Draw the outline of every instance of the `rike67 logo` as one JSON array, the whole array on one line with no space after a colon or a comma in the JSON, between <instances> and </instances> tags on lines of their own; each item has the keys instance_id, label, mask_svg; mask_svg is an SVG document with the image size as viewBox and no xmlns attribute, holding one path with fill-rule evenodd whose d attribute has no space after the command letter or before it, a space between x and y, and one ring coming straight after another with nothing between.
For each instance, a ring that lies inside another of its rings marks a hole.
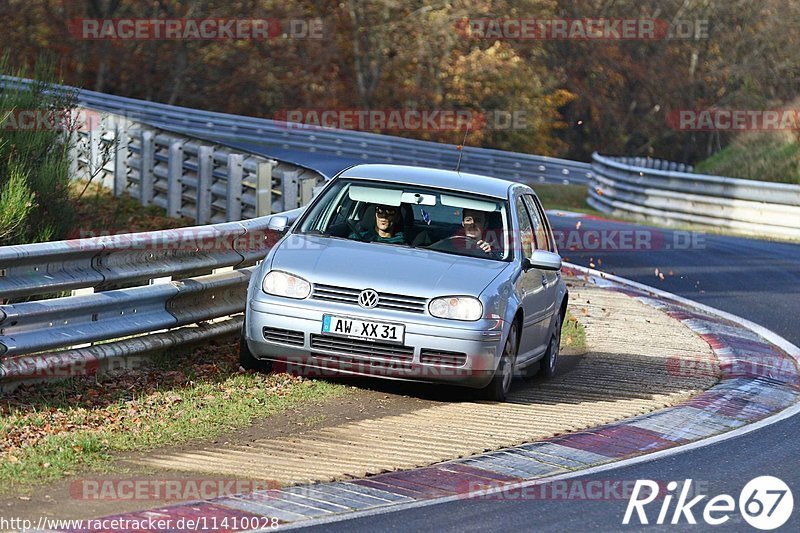
<instances>
[{"instance_id":1,"label":"rike67 logo","mask_svg":"<svg viewBox=\"0 0 800 533\"><path fill-rule=\"evenodd\" d=\"M651 480L637 480L627 506L622 522L625 525L638 523L642 525L653 524L659 525L670 524L674 525L683 523L697 524L699 516L707 525L716 526L727 523L737 511L750 526L762 530L772 530L784 525L791 516L793 509L793 496L789 486L780 479L772 476L760 476L749 481L742 489L737 500L731 495L723 494L706 499L707 495L694 493L691 479L686 479L682 485L675 481L668 482L664 494L660 490L664 485ZM644 508L657 500L661 502L648 509Z\"/></svg>"}]
</instances>

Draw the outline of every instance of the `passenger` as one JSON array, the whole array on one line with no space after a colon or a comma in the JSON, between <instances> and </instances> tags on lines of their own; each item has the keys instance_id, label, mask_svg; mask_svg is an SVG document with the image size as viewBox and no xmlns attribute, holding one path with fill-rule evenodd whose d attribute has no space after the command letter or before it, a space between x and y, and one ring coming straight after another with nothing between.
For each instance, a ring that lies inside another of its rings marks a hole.
<instances>
[{"instance_id":1,"label":"passenger","mask_svg":"<svg viewBox=\"0 0 800 533\"><path fill-rule=\"evenodd\" d=\"M375 222L373 227L366 230L360 235L354 232L348 237L351 239L358 239L367 242L374 242L394 244L406 244L406 238L403 232L399 230L401 223L401 215L398 207L382 205L375 206Z\"/></svg>"}]
</instances>

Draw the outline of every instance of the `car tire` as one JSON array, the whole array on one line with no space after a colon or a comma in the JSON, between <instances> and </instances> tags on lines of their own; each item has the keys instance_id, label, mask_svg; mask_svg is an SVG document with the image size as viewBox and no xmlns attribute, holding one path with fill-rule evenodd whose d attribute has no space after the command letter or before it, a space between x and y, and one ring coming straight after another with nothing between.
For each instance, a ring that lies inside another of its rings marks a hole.
<instances>
[{"instance_id":1,"label":"car tire","mask_svg":"<svg viewBox=\"0 0 800 533\"><path fill-rule=\"evenodd\" d=\"M500 361L491 382L485 388L481 390L483 399L492 401L501 402L505 401L507 396L510 391L513 380L514 368L517 352L518 334L517 336L518 322L514 321L511 327L504 346Z\"/></svg>"},{"instance_id":2,"label":"car tire","mask_svg":"<svg viewBox=\"0 0 800 533\"><path fill-rule=\"evenodd\" d=\"M559 361L561 333L563 317L559 314L557 315L555 327L548 346L545 356L541 359L539 374L546 378L551 378L557 373L557 366Z\"/></svg>"},{"instance_id":3,"label":"car tire","mask_svg":"<svg viewBox=\"0 0 800 533\"><path fill-rule=\"evenodd\" d=\"M247 344L245 336L245 325L243 322L242 330L240 335L239 358L239 365L243 370L267 373L272 370L272 361L262 360L255 357L250 350Z\"/></svg>"}]
</instances>

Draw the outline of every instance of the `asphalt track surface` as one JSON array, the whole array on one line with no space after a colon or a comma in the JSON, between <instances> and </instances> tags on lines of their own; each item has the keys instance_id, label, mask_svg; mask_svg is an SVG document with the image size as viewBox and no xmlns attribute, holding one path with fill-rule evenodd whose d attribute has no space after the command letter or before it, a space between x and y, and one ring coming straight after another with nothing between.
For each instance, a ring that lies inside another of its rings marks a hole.
<instances>
[{"instance_id":1,"label":"asphalt track surface","mask_svg":"<svg viewBox=\"0 0 800 533\"><path fill-rule=\"evenodd\" d=\"M700 494L708 495L693 509L698 525L691 525L682 517L677 525L653 525L659 512L660 500L647 507L650 525L641 525L635 517L627 527L621 524L628 500L546 499L468 499L353 519L316 527L322 531L501 531L529 530L544 531L688 530L701 531L713 528L703 522L701 507L713 496L727 493L737 499L745 484L756 476L769 475L781 478L792 490L796 502L791 517L779 530L800 531L800 414L742 436L664 458L607 471L600 474L576 478L581 481L632 481L645 478L665 483L692 479ZM658 288L751 320L800 346L800 245L656 228L588 217L550 216L555 231L562 231L561 254L573 263L588 266ZM282 154L294 162L312 168L330 176L348 165L364 161L297 152L278 154L256 146L242 147L277 157ZM723 527L727 530L756 531L734 511ZM669 523L677 497L674 498L667 519Z\"/></svg>"}]
</instances>

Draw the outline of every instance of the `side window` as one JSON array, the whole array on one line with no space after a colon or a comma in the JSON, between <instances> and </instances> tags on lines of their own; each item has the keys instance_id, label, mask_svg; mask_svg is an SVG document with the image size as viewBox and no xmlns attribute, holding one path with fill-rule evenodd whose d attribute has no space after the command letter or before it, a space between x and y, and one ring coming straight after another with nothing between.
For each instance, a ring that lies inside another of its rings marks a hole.
<instances>
[{"instance_id":1,"label":"side window","mask_svg":"<svg viewBox=\"0 0 800 533\"><path fill-rule=\"evenodd\" d=\"M529 195L525 195L524 199L530 215L532 223L536 249L552 251L551 242L543 217L537 207L534 198Z\"/></svg>"},{"instance_id":2,"label":"side window","mask_svg":"<svg viewBox=\"0 0 800 533\"><path fill-rule=\"evenodd\" d=\"M553 231L549 221L546 216L541 201L536 197L532 197L533 200L543 222L545 227L548 239L549 247L548 246L549 251L557 253L556 243Z\"/></svg>"},{"instance_id":3,"label":"side window","mask_svg":"<svg viewBox=\"0 0 800 533\"><path fill-rule=\"evenodd\" d=\"M519 237L521 241L523 253L524 257L529 257L532 255L533 247L533 234L531 222L528 212L523 202L522 197L518 197L515 203L515 208L517 216L519 220Z\"/></svg>"}]
</instances>

